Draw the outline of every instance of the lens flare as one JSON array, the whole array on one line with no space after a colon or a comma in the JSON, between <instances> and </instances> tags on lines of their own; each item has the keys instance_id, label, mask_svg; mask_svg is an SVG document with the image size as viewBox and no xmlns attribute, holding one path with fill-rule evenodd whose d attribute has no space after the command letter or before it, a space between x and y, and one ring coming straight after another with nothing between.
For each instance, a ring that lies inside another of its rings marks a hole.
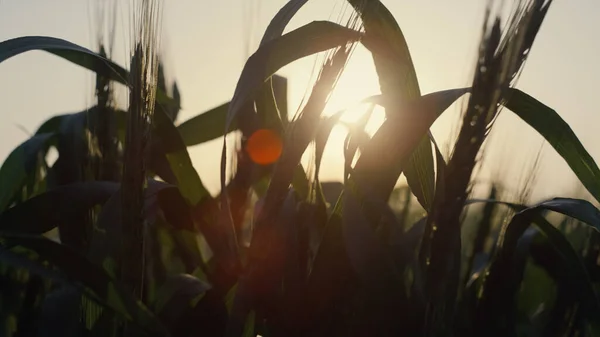
<instances>
[{"instance_id":1,"label":"lens flare","mask_svg":"<svg viewBox=\"0 0 600 337\"><path fill-rule=\"evenodd\" d=\"M253 162L260 165L267 165L272 164L278 160L281 155L283 147L282 141L279 135L274 131L267 129L259 129L250 136L246 144L246 151Z\"/></svg>"}]
</instances>

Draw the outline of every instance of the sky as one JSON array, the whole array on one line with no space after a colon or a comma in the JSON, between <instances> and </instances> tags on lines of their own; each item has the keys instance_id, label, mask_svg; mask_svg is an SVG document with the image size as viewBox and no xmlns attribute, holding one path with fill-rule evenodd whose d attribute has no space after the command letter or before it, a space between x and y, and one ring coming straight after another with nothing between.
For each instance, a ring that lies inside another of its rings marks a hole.
<instances>
[{"instance_id":1,"label":"sky","mask_svg":"<svg viewBox=\"0 0 600 337\"><path fill-rule=\"evenodd\" d=\"M212 1L178 0L162 2L163 11L161 48L170 80L175 78L181 91L183 108L179 118L181 122L231 99L246 58L254 51L270 19L286 1L282 0L228 0ZM596 99L600 85L600 41L596 35L600 30L600 0L555 0L537 37L517 87L556 110L571 127L596 161L600 161L600 109ZM433 1L383 0L401 26L409 47L423 94L470 85L486 0ZM3 105L0 132L0 160L4 158L44 121L53 115L80 111L93 104L94 74L45 52L32 51L0 63L0 95ZM581 186L566 164L543 139L508 110L504 110L496 124L479 180L485 183L497 177L510 189L517 191L541 147L542 153L537 183L533 196L537 199L555 196L575 196L581 192ZM0 0L0 41L27 35L42 35L62 38L91 49L96 49L97 16L94 7L112 0ZM379 92L377 79L370 54L358 46L326 110L330 113ZM218 191L221 140L189 148L193 163L204 183L213 193ZM279 74L288 77L290 110L295 112L309 83L314 60L308 58L285 67ZM315 20L336 19L343 0L312 0L293 18L288 30ZM321 176L324 181L341 179L343 167L341 152L344 134L341 129L336 129L326 151ZM117 31L113 59L125 66L130 50L128 0L118 2ZM449 143L452 127L460 112L461 104L455 104L434 124L432 131L443 148ZM126 97L121 89L120 98Z\"/></svg>"}]
</instances>

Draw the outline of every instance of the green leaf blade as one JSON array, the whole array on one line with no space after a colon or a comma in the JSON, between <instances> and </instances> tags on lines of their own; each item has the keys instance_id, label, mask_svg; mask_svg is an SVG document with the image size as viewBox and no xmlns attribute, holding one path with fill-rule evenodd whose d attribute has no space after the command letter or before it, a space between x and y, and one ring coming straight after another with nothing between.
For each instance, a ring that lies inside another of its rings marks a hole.
<instances>
[{"instance_id":1,"label":"green leaf blade","mask_svg":"<svg viewBox=\"0 0 600 337\"><path fill-rule=\"evenodd\" d=\"M360 180L367 179L360 184L369 184L377 198L388 198L392 191L399 176L406 166L411 155L422 141L424 136L427 140L428 145L431 149L428 131L435 120L455 101L469 91L467 87L436 92L422 96L406 103L400 104L394 101L389 101L383 95L380 103L387 108L395 109L397 113L391 114L372 138L362 153L355 166L353 174ZM414 115L419 115L419 118L413 118Z\"/></svg>"},{"instance_id":2,"label":"green leaf blade","mask_svg":"<svg viewBox=\"0 0 600 337\"><path fill-rule=\"evenodd\" d=\"M549 143L567 163L584 186L597 201L600 201L600 171L595 161L586 150L568 124L558 115L556 111L545 105L529 95L517 89L510 89L505 105L509 109L513 112L545 138Z\"/></svg>"},{"instance_id":3,"label":"green leaf blade","mask_svg":"<svg viewBox=\"0 0 600 337\"><path fill-rule=\"evenodd\" d=\"M50 143L55 137L55 133L41 133L32 137L21 144L11 152L0 168L0 186L3 186L0 190L0 212L6 210L9 206L15 195L23 186L28 176L34 173L37 166L38 156L42 154L45 158L45 152L48 148Z\"/></svg>"},{"instance_id":4,"label":"green leaf blade","mask_svg":"<svg viewBox=\"0 0 600 337\"><path fill-rule=\"evenodd\" d=\"M230 103L227 102L194 117L184 122L177 127L183 141L186 146L192 146L204 143L208 141L222 137L224 133L226 118ZM230 131L234 131L238 128L235 122L230 126Z\"/></svg>"},{"instance_id":5,"label":"green leaf blade","mask_svg":"<svg viewBox=\"0 0 600 337\"><path fill-rule=\"evenodd\" d=\"M36 50L42 50L53 54L105 77L112 80L128 86L129 74L127 70L106 58L86 48L62 39L44 36L24 36L0 42L0 63L10 58L29 51ZM161 104L170 106L177 105L173 99L167 96L165 92L158 89L156 93L157 101Z\"/></svg>"},{"instance_id":6,"label":"green leaf blade","mask_svg":"<svg viewBox=\"0 0 600 337\"><path fill-rule=\"evenodd\" d=\"M382 95L391 95L399 97L400 101L405 102L415 99L421 96L415 68L404 36L398 24L391 13L380 1L347 0L361 15L365 30L365 36L363 43L372 53L375 66L379 79ZM409 186L425 210L430 211L433 204L433 198L435 190L435 174L433 152L429 139L425 134L412 154L404 171ZM394 112L386 110L386 115Z\"/></svg>"},{"instance_id":7,"label":"green leaf blade","mask_svg":"<svg viewBox=\"0 0 600 337\"><path fill-rule=\"evenodd\" d=\"M183 196L191 206L195 206L204 198L210 195L193 166L183 138L172 122L164 112L157 110L155 114L155 132L161 143L165 153L158 153L155 155L162 155L164 154L177 181L177 185L180 191Z\"/></svg>"},{"instance_id":8,"label":"green leaf blade","mask_svg":"<svg viewBox=\"0 0 600 337\"><path fill-rule=\"evenodd\" d=\"M315 21L290 32L263 45L249 58L243 70L237 85L229 110L226 122L227 130L235 118L237 114L262 85L264 81L284 66L304 57L341 46L347 43L357 41L361 36L360 32L326 21Z\"/></svg>"}]
</instances>

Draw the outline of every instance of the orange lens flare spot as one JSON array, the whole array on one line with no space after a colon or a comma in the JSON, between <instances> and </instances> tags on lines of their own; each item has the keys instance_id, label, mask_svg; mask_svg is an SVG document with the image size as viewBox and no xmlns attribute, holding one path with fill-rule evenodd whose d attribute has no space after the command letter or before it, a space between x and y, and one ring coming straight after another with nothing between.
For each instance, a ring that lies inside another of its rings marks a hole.
<instances>
[{"instance_id":1,"label":"orange lens flare spot","mask_svg":"<svg viewBox=\"0 0 600 337\"><path fill-rule=\"evenodd\" d=\"M268 129L259 129L248 138L246 145L246 151L253 162L257 164L264 165L272 164L278 160L281 155L283 147L282 140L278 134Z\"/></svg>"}]
</instances>

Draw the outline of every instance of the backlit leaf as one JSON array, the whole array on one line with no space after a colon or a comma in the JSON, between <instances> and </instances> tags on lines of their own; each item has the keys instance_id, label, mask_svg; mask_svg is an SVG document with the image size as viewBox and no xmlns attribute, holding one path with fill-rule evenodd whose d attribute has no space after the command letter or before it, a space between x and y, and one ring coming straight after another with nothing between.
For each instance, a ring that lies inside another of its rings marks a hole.
<instances>
[{"instance_id":1,"label":"backlit leaf","mask_svg":"<svg viewBox=\"0 0 600 337\"><path fill-rule=\"evenodd\" d=\"M600 201L600 171L595 161L586 150L570 127L555 111L529 95L517 89L510 89L505 104L506 107L512 111L544 137L567 163L585 187L592 195L596 200Z\"/></svg>"},{"instance_id":2,"label":"backlit leaf","mask_svg":"<svg viewBox=\"0 0 600 337\"><path fill-rule=\"evenodd\" d=\"M24 36L0 42L0 63L12 57L28 51L37 50L43 50L67 60L99 74L111 80L127 85L129 76L128 72L122 67L102 56L88 49L62 39L44 36ZM166 95L163 91L157 90L156 96L159 103L165 105L170 105L175 104L173 100Z\"/></svg>"},{"instance_id":3,"label":"backlit leaf","mask_svg":"<svg viewBox=\"0 0 600 337\"><path fill-rule=\"evenodd\" d=\"M361 15L365 31L365 36L362 42L372 53L375 66L378 76L382 94L397 97L400 102L408 102L421 96L417 76L405 38L398 24L391 13L380 1L364 0L347 0ZM435 175L433 153L428 137L424 134L406 164L404 172L409 186L423 207L428 211L432 209L435 186ZM398 112L393 109L386 109L387 116ZM413 118L420 118L416 111Z\"/></svg>"}]
</instances>

